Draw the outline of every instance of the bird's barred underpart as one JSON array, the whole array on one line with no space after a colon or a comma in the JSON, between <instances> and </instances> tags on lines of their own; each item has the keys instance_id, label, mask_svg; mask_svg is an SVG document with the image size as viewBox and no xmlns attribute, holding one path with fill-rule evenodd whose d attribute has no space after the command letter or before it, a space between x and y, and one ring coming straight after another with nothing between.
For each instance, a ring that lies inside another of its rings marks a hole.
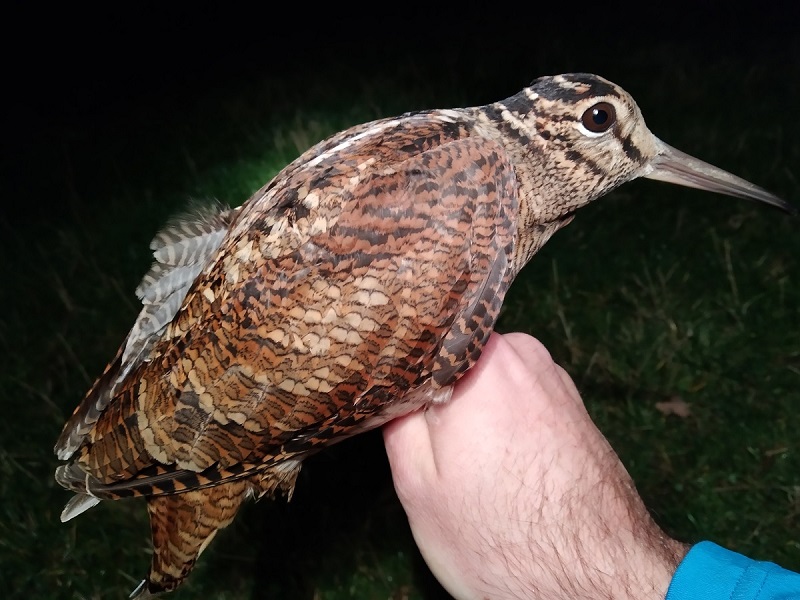
<instances>
[{"instance_id":1,"label":"bird's barred underpart","mask_svg":"<svg viewBox=\"0 0 800 600\"><path fill-rule=\"evenodd\" d=\"M58 483L78 494L66 507L61 519L70 519L103 499L146 496L155 551L148 577L135 592L139 598L178 587L216 532L230 523L245 498L292 494L303 458L329 445L434 402L447 401L454 383L477 361L498 317L506 293L517 273L556 231L571 221L576 210L629 180L643 176L760 200L791 211L790 206L762 189L672 149L649 132L635 103L621 88L595 75L575 74L541 78L515 96L486 106L416 112L353 127L317 144L293 162L236 210L217 206L171 222L151 243L155 261L136 291L144 307L119 351L67 422L54 450L66 463L55 472Z\"/></svg>"}]
</instances>

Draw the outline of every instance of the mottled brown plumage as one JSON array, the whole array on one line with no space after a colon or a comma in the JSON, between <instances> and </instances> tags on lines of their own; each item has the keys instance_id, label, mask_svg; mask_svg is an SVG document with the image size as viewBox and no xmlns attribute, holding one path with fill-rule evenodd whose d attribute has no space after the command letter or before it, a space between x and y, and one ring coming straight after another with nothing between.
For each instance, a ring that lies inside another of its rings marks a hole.
<instances>
[{"instance_id":1,"label":"mottled brown plumage","mask_svg":"<svg viewBox=\"0 0 800 600\"><path fill-rule=\"evenodd\" d=\"M152 242L156 262L137 290L144 308L120 351L69 420L55 449L61 459L72 461L57 470L58 483L78 493L62 515L68 520L102 499L147 496L155 551L149 576L139 590L143 596L177 587L217 530L229 524L245 497L291 493L303 458L325 446L433 402L448 400L452 384L477 360L497 318L505 293L517 273L556 230L571 221L575 210L636 176L653 177L787 206L769 193L672 149L649 133L633 100L617 86L590 74L545 77L503 102L475 108L426 111L360 125L336 135L308 150L238 209L214 209L174 222Z\"/></svg>"}]
</instances>

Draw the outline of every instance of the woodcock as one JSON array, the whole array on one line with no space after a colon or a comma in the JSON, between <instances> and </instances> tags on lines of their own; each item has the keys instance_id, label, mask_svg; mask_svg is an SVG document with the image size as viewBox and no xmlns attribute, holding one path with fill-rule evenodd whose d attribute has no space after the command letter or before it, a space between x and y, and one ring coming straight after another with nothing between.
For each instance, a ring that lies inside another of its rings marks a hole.
<instances>
[{"instance_id":1,"label":"woodcock","mask_svg":"<svg viewBox=\"0 0 800 600\"><path fill-rule=\"evenodd\" d=\"M60 459L71 461L56 470L57 482L78 494L65 507L61 520L69 520L102 500L146 496L155 548L149 574L133 595L143 597L178 587L215 533L229 524L245 499L291 493L303 459L328 445L380 425L397 416L449 398L453 383L476 362L497 318L507 290L519 271L553 234L572 220L576 210L633 178L645 177L757 200L794 212L790 205L762 189L668 146L649 131L633 98L615 84L589 73L541 77L513 97L481 107L415 112L356 126L317 144L285 168L238 209L215 209L174 221L152 240L155 261L136 291L144 306L117 354L67 422L54 450Z\"/></svg>"}]
</instances>

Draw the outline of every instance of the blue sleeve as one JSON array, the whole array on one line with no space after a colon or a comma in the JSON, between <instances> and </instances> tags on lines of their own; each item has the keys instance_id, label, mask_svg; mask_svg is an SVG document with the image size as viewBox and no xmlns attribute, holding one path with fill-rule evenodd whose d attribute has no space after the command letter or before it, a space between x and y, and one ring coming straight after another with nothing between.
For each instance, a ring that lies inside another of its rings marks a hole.
<instances>
[{"instance_id":1,"label":"blue sleeve","mask_svg":"<svg viewBox=\"0 0 800 600\"><path fill-rule=\"evenodd\" d=\"M707 541L704 541L692 547L678 567L673 577L665 600L800 600L800 574L786 570L773 563L756 561Z\"/></svg>"}]
</instances>

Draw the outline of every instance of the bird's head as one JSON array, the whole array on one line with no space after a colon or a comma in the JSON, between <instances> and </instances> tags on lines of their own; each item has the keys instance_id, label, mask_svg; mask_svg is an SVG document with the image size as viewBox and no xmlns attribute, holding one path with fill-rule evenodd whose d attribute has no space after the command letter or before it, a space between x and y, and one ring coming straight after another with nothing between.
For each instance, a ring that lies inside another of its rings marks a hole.
<instances>
[{"instance_id":1,"label":"bird's head","mask_svg":"<svg viewBox=\"0 0 800 600\"><path fill-rule=\"evenodd\" d=\"M545 224L557 221L622 184L638 177L660 180L737 197L758 200L795 214L796 210L790 205L767 191L727 172L672 148L650 132L635 101L620 87L598 76L590 74L567 74L539 78L519 94L498 104L509 132L525 133L538 157L535 169L528 181L528 196L533 199L529 220Z\"/></svg>"}]
</instances>

